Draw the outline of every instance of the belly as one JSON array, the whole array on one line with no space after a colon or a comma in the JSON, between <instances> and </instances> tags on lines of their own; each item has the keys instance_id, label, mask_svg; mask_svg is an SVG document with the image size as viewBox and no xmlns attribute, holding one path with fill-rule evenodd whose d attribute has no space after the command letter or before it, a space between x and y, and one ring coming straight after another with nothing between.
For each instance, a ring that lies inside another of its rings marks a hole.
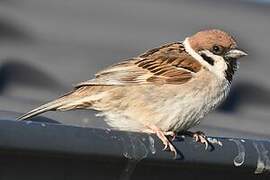
<instances>
[{"instance_id":1,"label":"belly","mask_svg":"<svg viewBox=\"0 0 270 180\"><path fill-rule=\"evenodd\" d=\"M116 98L111 98L113 94L108 94L109 99L102 99L107 101L102 103L97 110L103 111L100 115L105 115L105 121L111 126L117 129L132 131L140 131L142 132L147 130L145 125L151 124L155 125L164 131L173 131L177 132L186 130L198 124L203 117L210 111L216 108L226 96L229 89L229 85L226 80L218 82L213 81L206 83L201 80L191 82L186 86L176 86L172 85L160 86L153 86L123 87L118 87L122 89L116 91L112 90L112 92Z\"/></svg>"}]
</instances>

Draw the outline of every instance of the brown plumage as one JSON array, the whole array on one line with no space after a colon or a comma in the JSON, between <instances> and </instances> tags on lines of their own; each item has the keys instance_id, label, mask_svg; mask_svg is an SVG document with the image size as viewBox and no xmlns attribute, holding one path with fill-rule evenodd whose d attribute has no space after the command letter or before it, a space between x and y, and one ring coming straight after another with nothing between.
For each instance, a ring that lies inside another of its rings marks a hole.
<instances>
[{"instance_id":1,"label":"brown plumage","mask_svg":"<svg viewBox=\"0 0 270 180\"><path fill-rule=\"evenodd\" d=\"M143 54L135 58L130 59L117 64L110 67L96 74L96 78L85 82L80 83L76 86L78 87L86 85L112 85L143 84L147 84L152 82L156 82L160 84L179 84L183 83L187 81L192 78L192 73L197 73L201 68L201 64L188 54L184 49L181 43L176 42L169 44L150 50Z\"/></svg>"},{"instance_id":2,"label":"brown plumage","mask_svg":"<svg viewBox=\"0 0 270 180\"><path fill-rule=\"evenodd\" d=\"M214 44L215 45L219 45L226 48L227 49L232 49L237 47L237 46L236 42L232 36L225 32L217 29L213 29L211 30L207 30L201 31L197 33L191 37L189 39L190 44L193 49L198 52L199 51L205 49L211 50Z\"/></svg>"}]
</instances>

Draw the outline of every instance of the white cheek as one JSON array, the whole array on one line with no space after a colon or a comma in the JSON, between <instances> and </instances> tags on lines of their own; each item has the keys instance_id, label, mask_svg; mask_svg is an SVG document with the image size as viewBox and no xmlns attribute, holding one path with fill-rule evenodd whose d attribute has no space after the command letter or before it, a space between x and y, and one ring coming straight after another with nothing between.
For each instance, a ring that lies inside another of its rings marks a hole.
<instances>
[{"instance_id":1,"label":"white cheek","mask_svg":"<svg viewBox=\"0 0 270 180\"><path fill-rule=\"evenodd\" d=\"M220 77L224 77L225 73L226 68L227 70L227 65L223 57L216 55L211 52L207 50L203 50L205 51L201 51L200 53L204 53L206 56L211 57L214 61L214 65L207 64L207 68L212 72L218 76Z\"/></svg>"}]
</instances>

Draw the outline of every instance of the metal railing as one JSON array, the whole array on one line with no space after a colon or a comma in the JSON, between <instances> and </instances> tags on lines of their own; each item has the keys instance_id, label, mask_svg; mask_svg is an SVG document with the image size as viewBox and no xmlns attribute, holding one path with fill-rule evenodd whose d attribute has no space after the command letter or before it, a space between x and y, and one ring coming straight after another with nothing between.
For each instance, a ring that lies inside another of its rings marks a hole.
<instances>
[{"instance_id":1,"label":"metal railing","mask_svg":"<svg viewBox=\"0 0 270 180\"><path fill-rule=\"evenodd\" d=\"M221 179L238 178L255 179L268 178L270 169L270 158L269 154L270 144L268 141L264 141L245 139L230 139L218 137L209 137L208 139L213 145L214 149L205 150L205 146L196 142L191 137L180 136L173 143L179 152L178 159L174 159L171 152L162 151L163 145L155 135L151 135L138 133L115 131L107 129L98 129L77 127L58 124L26 121L20 122L6 119L0 121L0 159L0 164L7 180L13 177L17 177L21 179L32 179L35 177L39 179L53 178L64 179L68 176L72 176L76 174L72 179L83 179L87 178L96 179L150 179L163 179L167 177L188 178L195 179L201 177L209 179ZM13 164L9 167L7 164Z\"/></svg>"}]
</instances>

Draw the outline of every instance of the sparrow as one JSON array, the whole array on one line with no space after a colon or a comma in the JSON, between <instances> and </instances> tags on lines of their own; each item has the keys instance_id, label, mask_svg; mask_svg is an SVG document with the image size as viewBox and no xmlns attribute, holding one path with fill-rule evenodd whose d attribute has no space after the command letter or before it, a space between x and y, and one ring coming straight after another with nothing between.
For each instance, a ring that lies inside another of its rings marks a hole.
<instances>
[{"instance_id":1,"label":"sparrow","mask_svg":"<svg viewBox=\"0 0 270 180\"><path fill-rule=\"evenodd\" d=\"M248 54L238 48L235 40L230 34L218 29L202 30L191 36L186 38L182 41L169 43L147 51L139 56L128 59L113 65L97 73L94 78L77 84L72 91L55 100L41 106L19 117L18 120L24 120L48 111L63 111L79 109L93 109L98 111L98 116L103 116L108 125L115 129L126 131L133 131L154 134L161 140L164 145L164 149L171 151L177 156L177 151L171 142L170 137L174 138L178 132L189 132L188 129L200 123L202 118L212 110L213 110L225 99L228 94L234 74L238 68L238 59ZM208 145L207 137L201 132L191 132L192 136L199 142Z\"/></svg>"}]
</instances>

